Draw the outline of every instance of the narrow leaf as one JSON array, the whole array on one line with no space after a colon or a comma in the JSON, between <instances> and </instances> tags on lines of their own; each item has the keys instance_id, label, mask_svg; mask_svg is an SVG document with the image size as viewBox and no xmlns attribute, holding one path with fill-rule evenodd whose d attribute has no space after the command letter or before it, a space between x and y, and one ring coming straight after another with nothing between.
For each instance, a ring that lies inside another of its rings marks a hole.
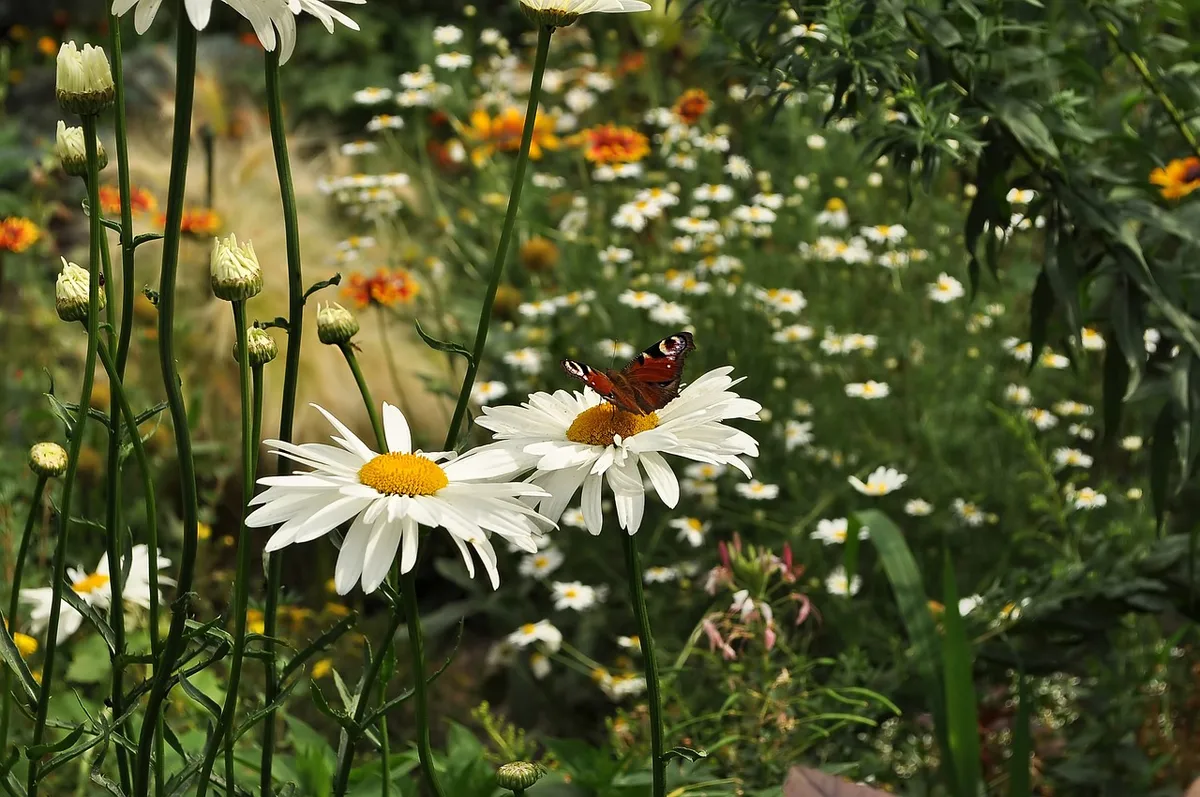
<instances>
[{"instance_id":1,"label":"narrow leaf","mask_svg":"<svg viewBox=\"0 0 1200 797\"><path fill-rule=\"evenodd\" d=\"M470 352L465 348L458 344L442 341L435 338L426 333L418 320L414 320L415 328L418 334L427 345L434 350L460 355L467 359L468 363L473 363L473 358Z\"/></svg>"},{"instance_id":2,"label":"narrow leaf","mask_svg":"<svg viewBox=\"0 0 1200 797\"><path fill-rule=\"evenodd\" d=\"M953 561L947 548L943 557L944 604L943 620L945 631L942 645L946 709L946 732L958 785L957 794L961 797L977 797L982 779L976 698L973 679L973 657L958 605L959 596L955 580Z\"/></svg>"},{"instance_id":3,"label":"narrow leaf","mask_svg":"<svg viewBox=\"0 0 1200 797\"><path fill-rule=\"evenodd\" d=\"M1031 724L1031 698L1026 677L1024 672L1018 672L1018 701L1017 714L1013 725L1009 781L1009 797L1027 797L1033 793L1031 771L1033 748Z\"/></svg>"}]
</instances>

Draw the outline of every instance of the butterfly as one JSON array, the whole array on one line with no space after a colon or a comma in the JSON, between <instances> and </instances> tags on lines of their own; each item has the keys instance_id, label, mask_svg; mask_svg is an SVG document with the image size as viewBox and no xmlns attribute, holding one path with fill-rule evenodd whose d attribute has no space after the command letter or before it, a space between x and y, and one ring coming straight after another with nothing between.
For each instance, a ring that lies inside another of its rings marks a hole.
<instances>
[{"instance_id":1,"label":"butterfly","mask_svg":"<svg viewBox=\"0 0 1200 797\"><path fill-rule=\"evenodd\" d=\"M582 381L615 407L632 414L645 415L663 408L678 395L685 358L695 347L692 333L680 332L665 338L646 349L620 370L599 370L572 359L564 359L561 364L565 372Z\"/></svg>"}]
</instances>

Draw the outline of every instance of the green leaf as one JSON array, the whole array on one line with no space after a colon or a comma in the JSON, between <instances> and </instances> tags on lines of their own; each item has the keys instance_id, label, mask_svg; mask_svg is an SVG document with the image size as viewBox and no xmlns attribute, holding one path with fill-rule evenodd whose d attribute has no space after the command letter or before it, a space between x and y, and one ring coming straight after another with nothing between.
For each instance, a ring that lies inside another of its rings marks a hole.
<instances>
[{"instance_id":1,"label":"green leaf","mask_svg":"<svg viewBox=\"0 0 1200 797\"><path fill-rule=\"evenodd\" d=\"M29 702L36 705L38 701L40 689L33 677L18 649L9 630L9 622L0 611L0 658L17 676L17 680Z\"/></svg>"},{"instance_id":2,"label":"green leaf","mask_svg":"<svg viewBox=\"0 0 1200 797\"><path fill-rule=\"evenodd\" d=\"M1009 779L1009 797L1027 797L1033 793L1031 771L1033 748L1031 721L1031 705L1032 699L1029 693L1028 681L1023 671L1017 673L1018 701L1017 712L1012 730L1012 737Z\"/></svg>"},{"instance_id":3,"label":"green leaf","mask_svg":"<svg viewBox=\"0 0 1200 797\"><path fill-rule=\"evenodd\" d=\"M1104 437L1107 443L1111 445L1117 440L1120 433L1120 424L1123 412L1125 395L1130 375L1128 362L1116 344L1107 347L1104 356L1103 379L1103 411Z\"/></svg>"},{"instance_id":4,"label":"green leaf","mask_svg":"<svg viewBox=\"0 0 1200 797\"><path fill-rule=\"evenodd\" d=\"M152 232L136 235L132 242L132 247L134 250L143 244L153 241L163 239L164 235L162 233Z\"/></svg>"},{"instance_id":5,"label":"green leaf","mask_svg":"<svg viewBox=\"0 0 1200 797\"><path fill-rule=\"evenodd\" d=\"M706 750L698 750L683 746L677 746L663 753L663 761L668 762L676 758L692 763L702 759L707 758L708 754Z\"/></svg>"},{"instance_id":6,"label":"green leaf","mask_svg":"<svg viewBox=\"0 0 1200 797\"><path fill-rule=\"evenodd\" d=\"M26 758L30 760L39 759L46 755L67 750L76 744L82 737L85 731L85 725L78 725L71 732L61 739L55 742L30 746L25 749Z\"/></svg>"},{"instance_id":7,"label":"green leaf","mask_svg":"<svg viewBox=\"0 0 1200 797\"><path fill-rule=\"evenodd\" d=\"M1030 337L1031 355L1029 367L1030 372L1038 366L1040 356L1046 342L1048 324L1054 308L1054 295L1048 275L1044 269L1039 274L1031 299L1030 310Z\"/></svg>"},{"instance_id":8,"label":"green leaf","mask_svg":"<svg viewBox=\"0 0 1200 797\"><path fill-rule=\"evenodd\" d=\"M848 520L848 524L846 540L844 547L844 560L843 565L846 572L847 579L852 580L858 572L858 563L860 546L859 533L863 527L856 516L851 516Z\"/></svg>"},{"instance_id":9,"label":"green leaf","mask_svg":"<svg viewBox=\"0 0 1200 797\"><path fill-rule=\"evenodd\" d=\"M1071 238L1060 234L1059 221L1061 217L1055 209L1052 213L1046 240L1043 264L1043 272L1047 275L1057 300L1062 309L1071 334L1079 335L1082 328L1082 314L1079 298L1078 273L1075 258L1075 243Z\"/></svg>"},{"instance_id":10,"label":"green leaf","mask_svg":"<svg viewBox=\"0 0 1200 797\"><path fill-rule=\"evenodd\" d=\"M994 114L1001 124L1026 148L1051 160L1058 160L1060 156L1059 151L1050 132L1035 109L1012 97L1005 96L993 99Z\"/></svg>"},{"instance_id":11,"label":"green leaf","mask_svg":"<svg viewBox=\"0 0 1200 797\"><path fill-rule=\"evenodd\" d=\"M460 355L467 359L469 364L473 364L474 360L472 354L465 348L458 344L442 341L435 338L426 333L418 320L414 321L416 332L428 346L435 350L448 353Z\"/></svg>"},{"instance_id":12,"label":"green leaf","mask_svg":"<svg viewBox=\"0 0 1200 797\"><path fill-rule=\"evenodd\" d=\"M305 291L301 300L305 302L314 293L328 287L340 285L342 278L341 272L337 272L330 278L316 282Z\"/></svg>"},{"instance_id":13,"label":"green leaf","mask_svg":"<svg viewBox=\"0 0 1200 797\"><path fill-rule=\"evenodd\" d=\"M944 608L943 621L945 632L942 645L946 712L946 733L958 786L956 793L960 797L978 797L982 780L976 699L973 677L973 657L963 621L958 608L959 595L955 581L954 566L947 548L943 555Z\"/></svg>"},{"instance_id":14,"label":"green leaf","mask_svg":"<svg viewBox=\"0 0 1200 797\"><path fill-rule=\"evenodd\" d=\"M98 631L111 652L115 654L117 650L115 634L105 619L67 583L64 583L62 591L62 599L84 617Z\"/></svg>"}]
</instances>

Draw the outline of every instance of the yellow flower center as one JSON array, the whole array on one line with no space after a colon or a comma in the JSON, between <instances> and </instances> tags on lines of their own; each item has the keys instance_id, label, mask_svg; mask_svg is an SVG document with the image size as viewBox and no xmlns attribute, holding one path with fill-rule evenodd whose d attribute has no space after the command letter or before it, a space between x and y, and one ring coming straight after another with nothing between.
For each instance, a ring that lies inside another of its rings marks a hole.
<instances>
[{"instance_id":1,"label":"yellow flower center","mask_svg":"<svg viewBox=\"0 0 1200 797\"><path fill-rule=\"evenodd\" d=\"M535 633L536 628L534 624L526 624L521 627L522 633L526 635L531 635Z\"/></svg>"},{"instance_id":2,"label":"yellow flower center","mask_svg":"<svg viewBox=\"0 0 1200 797\"><path fill-rule=\"evenodd\" d=\"M13 635L13 639L21 655L26 658L35 653L38 649L38 641L34 638L16 631Z\"/></svg>"},{"instance_id":3,"label":"yellow flower center","mask_svg":"<svg viewBox=\"0 0 1200 797\"><path fill-rule=\"evenodd\" d=\"M576 588L572 587L568 588L564 591L564 597L571 599L577 598L579 593Z\"/></svg>"},{"instance_id":4,"label":"yellow flower center","mask_svg":"<svg viewBox=\"0 0 1200 797\"><path fill-rule=\"evenodd\" d=\"M417 454L387 453L376 457L362 466L358 474L359 482L385 495L433 495L449 484L448 478L440 465L425 457Z\"/></svg>"},{"instance_id":5,"label":"yellow flower center","mask_svg":"<svg viewBox=\"0 0 1200 797\"><path fill-rule=\"evenodd\" d=\"M78 593L90 593L108 585L110 578L107 574L93 573L73 583L71 588Z\"/></svg>"},{"instance_id":6,"label":"yellow flower center","mask_svg":"<svg viewBox=\"0 0 1200 797\"><path fill-rule=\"evenodd\" d=\"M601 403L584 411L577 416L566 432L567 439L573 442L589 445L607 446L613 443L617 435L626 438L657 427L659 420L656 413L640 414L629 413L607 403Z\"/></svg>"},{"instance_id":7,"label":"yellow flower center","mask_svg":"<svg viewBox=\"0 0 1200 797\"><path fill-rule=\"evenodd\" d=\"M887 491L887 486L884 482L871 481L866 484L866 493L872 495L884 495Z\"/></svg>"},{"instance_id":8,"label":"yellow flower center","mask_svg":"<svg viewBox=\"0 0 1200 797\"><path fill-rule=\"evenodd\" d=\"M686 522L690 529L698 532L702 531L702 524L700 520L695 518L687 518Z\"/></svg>"}]
</instances>

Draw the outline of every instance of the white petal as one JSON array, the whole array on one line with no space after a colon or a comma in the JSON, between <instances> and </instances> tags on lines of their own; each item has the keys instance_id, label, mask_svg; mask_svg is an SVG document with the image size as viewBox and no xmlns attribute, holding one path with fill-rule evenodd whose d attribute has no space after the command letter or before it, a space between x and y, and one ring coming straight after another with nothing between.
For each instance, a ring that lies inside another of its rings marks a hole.
<instances>
[{"instance_id":1,"label":"white petal","mask_svg":"<svg viewBox=\"0 0 1200 797\"><path fill-rule=\"evenodd\" d=\"M207 26L211 13L212 0L184 0L185 8L194 28L198 31L202 30Z\"/></svg>"},{"instance_id":2,"label":"white petal","mask_svg":"<svg viewBox=\"0 0 1200 797\"><path fill-rule=\"evenodd\" d=\"M601 489L603 480L603 476L591 474L584 480L582 494L582 509L587 529L592 535L599 535L602 529L603 517L601 503Z\"/></svg>"},{"instance_id":3,"label":"white petal","mask_svg":"<svg viewBox=\"0 0 1200 797\"><path fill-rule=\"evenodd\" d=\"M418 525L416 520L411 517L406 517L401 521L402 527L402 545L400 573L409 573L416 564L418 548Z\"/></svg>"},{"instance_id":4,"label":"white petal","mask_svg":"<svg viewBox=\"0 0 1200 797\"><path fill-rule=\"evenodd\" d=\"M161 0L140 0L135 11L134 20L135 31L140 35L145 33L153 21L161 4Z\"/></svg>"},{"instance_id":5,"label":"white petal","mask_svg":"<svg viewBox=\"0 0 1200 797\"><path fill-rule=\"evenodd\" d=\"M363 590L367 593L374 592L386 578L400 542L401 534L401 524L390 522L380 518L376 523L365 553L362 581Z\"/></svg>"},{"instance_id":6,"label":"white petal","mask_svg":"<svg viewBox=\"0 0 1200 797\"><path fill-rule=\"evenodd\" d=\"M402 412L396 407L388 403L383 403L383 421L385 437L388 451L392 453L412 453L412 442L410 429Z\"/></svg>"},{"instance_id":7,"label":"white petal","mask_svg":"<svg viewBox=\"0 0 1200 797\"><path fill-rule=\"evenodd\" d=\"M330 413L316 404L311 404L315 408L321 412L334 428L342 435L342 439L334 438L335 441L341 443L347 450L357 454L362 457L364 461L369 461L375 457L376 453L356 436L340 421Z\"/></svg>"},{"instance_id":8,"label":"white petal","mask_svg":"<svg viewBox=\"0 0 1200 797\"><path fill-rule=\"evenodd\" d=\"M361 513L353 522L343 542L335 567L335 585L338 595L346 595L361 578L367 544L370 537L371 527Z\"/></svg>"},{"instance_id":9,"label":"white petal","mask_svg":"<svg viewBox=\"0 0 1200 797\"><path fill-rule=\"evenodd\" d=\"M678 502L679 496L679 485L675 475L666 461L659 453L651 451L641 455L639 459L646 473L660 498L667 507L674 508Z\"/></svg>"}]
</instances>

